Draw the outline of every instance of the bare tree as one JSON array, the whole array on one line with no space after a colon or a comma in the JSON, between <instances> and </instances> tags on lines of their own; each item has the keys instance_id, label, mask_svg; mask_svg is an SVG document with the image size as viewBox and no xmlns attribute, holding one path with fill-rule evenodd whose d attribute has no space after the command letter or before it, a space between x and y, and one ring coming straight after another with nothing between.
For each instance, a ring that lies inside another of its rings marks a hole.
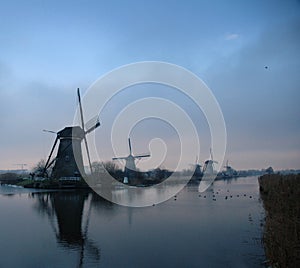
<instances>
[{"instance_id":1,"label":"bare tree","mask_svg":"<svg viewBox=\"0 0 300 268\"><path fill-rule=\"evenodd\" d=\"M44 174L45 172L45 165L46 163L44 159L42 159L33 167L31 175L32 174L39 176L46 176L51 174L52 169L51 167L47 169L46 174Z\"/></svg>"},{"instance_id":2,"label":"bare tree","mask_svg":"<svg viewBox=\"0 0 300 268\"><path fill-rule=\"evenodd\" d=\"M102 162L103 167L110 173L113 174L117 172L119 169L120 171L120 168L116 162L110 161L105 161L107 162Z\"/></svg>"},{"instance_id":3,"label":"bare tree","mask_svg":"<svg viewBox=\"0 0 300 268\"><path fill-rule=\"evenodd\" d=\"M100 175L106 172L106 171L110 173L111 174L113 174L120 170L119 166L114 162L112 161L107 161L105 162L93 162L92 165L93 173L96 175Z\"/></svg>"},{"instance_id":4,"label":"bare tree","mask_svg":"<svg viewBox=\"0 0 300 268\"><path fill-rule=\"evenodd\" d=\"M116 179L123 178L123 173L119 167L115 162L110 161L106 161L104 162L93 162L92 165L93 172L94 178L95 179L103 182L104 179L107 178L108 173L113 177Z\"/></svg>"}]
</instances>

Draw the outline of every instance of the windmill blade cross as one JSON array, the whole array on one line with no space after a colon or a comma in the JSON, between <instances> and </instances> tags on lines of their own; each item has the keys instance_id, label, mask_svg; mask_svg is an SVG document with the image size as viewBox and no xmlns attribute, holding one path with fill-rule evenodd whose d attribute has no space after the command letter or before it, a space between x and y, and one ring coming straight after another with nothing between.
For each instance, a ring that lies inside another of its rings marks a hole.
<instances>
[{"instance_id":1,"label":"windmill blade cross","mask_svg":"<svg viewBox=\"0 0 300 268\"><path fill-rule=\"evenodd\" d=\"M43 129L43 132L45 132L57 134L57 132L50 130Z\"/></svg>"},{"instance_id":2,"label":"windmill blade cross","mask_svg":"<svg viewBox=\"0 0 300 268\"><path fill-rule=\"evenodd\" d=\"M213 160L213 156L212 149L211 147L210 150L211 160Z\"/></svg>"},{"instance_id":3,"label":"windmill blade cross","mask_svg":"<svg viewBox=\"0 0 300 268\"><path fill-rule=\"evenodd\" d=\"M84 122L83 111L81 102L80 91L78 87L77 91L79 104L80 109L80 113L82 129L84 132L84 138L85 146L87 154L89 166L90 168L91 174L93 174L93 173L90 157L88 145L86 137L86 133L84 127Z\"/></svg>"},{"instance_id":4,"label":"windmill blade cross","mask_svg":"<svg viewBox=\"0 0 300 268\"><path fill-rule=\"evenodd\" d=\"M44 172L46 172L46 170L57 160L56 156L51 162L50 161L46 168L44 168Z\"/></svg>"},{"instance_id":5,"label":"windmill blade cross","mask_svg":"<svg viewBox=\"0 0 300 268\"><path fill-rule=\"evenodd\" d=\"M81 101L80 92L79 88L78 87L77 92L79 105L80 111L81 124L83 131L84 129L84 122L83 113Z\"/></svg>"},{"instance_id":6,"label":"windmill blade cross","mask_svg":"<svg viewBox=\"0 0 300 268\"><path fill-rule=\"evenodd\" d=\"M50 159L51 159L52 155L57 143L59 138L57 137L59 136L57 136L51 150L48 158L44 168L44 171L45 173L48 167L49 165L50 167L49 163Z\"/></svg>"},{"instance_id":7,"label":"windmill blade cross","mask_svg":"<svg viewBox=\"0 0 300 268\"><path fill-rule=\"evenodd\" d=\"M128 138L129 147L130 155L132 154L132 150L130 138Z\"/></svg>"},{"instance_id":8,"label":"windmill blade cross","mask_svg":"<svg viewBox=\"0 0 300 268\"><path fill-rule=\"evenodd\" d=\"M115 157L113 158L111 159L113 160L125 160L129 157Z\"/></svg>"},{"instance_id":9,"label":"windmill blade cross","mask_svg":"<svg viewBox=\"0 0 300 268\"><path fill-rule=\"evenodd\" d=\"M84 137L85 147L86 149L88 160L89 165L91 173L92 175L93 173L90 157L89 150L87 140L85 135Z\"/></svg>"},{"instance_id":10,"label":"windmill blade cross","mask_svg":"<svg viewBox=\"0 0 300 268\"><path fill-rule=\"evenodd\" d=\"M149 154L146 154L142 155L137 155L133 157L135 158L139 158L148 157L152 156Z\"/></svg>"},{"instance_id":11,"label":"windmill blade cross","mask_svg":"<svg viewBox=\"0 0 300 268\"><path fill-rule=\"evenodd\" d=\"M96 129L96 128L100 126L100 122L97 122L97 123L86 131L85 130L85 134L87 134L91 132Z\"/></svg>"},{"instance_id":12,"label":"windmill blade cross","mask_svg":"<svg viewBox=\"0 0 300 268\"><path fill-rule=\"evenodd\" d=\"M96 128L100 126L99 117L97 116L88 121L85 125L87 129L87 131L85 131L85 134L87 134L91 132L96 129Z\"/></svg>"}]
</instances>

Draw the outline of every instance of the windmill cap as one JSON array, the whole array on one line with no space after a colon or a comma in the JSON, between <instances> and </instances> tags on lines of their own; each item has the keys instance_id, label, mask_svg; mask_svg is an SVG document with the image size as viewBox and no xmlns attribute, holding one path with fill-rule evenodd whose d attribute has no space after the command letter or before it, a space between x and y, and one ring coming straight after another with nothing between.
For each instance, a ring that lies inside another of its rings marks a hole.
<instances>
[{"instance_id":1,"label":"windmill cap","mask_svg":"<svg viewBox=\"0 0 300 268\"><path fill-rule=\"evenodd\" d=\"M60 138L78 138L83 139L85 134L82 128L78 126L75 126L71 127L66 127L62 130L57 133Z\"/></svg>"}]
</instances>

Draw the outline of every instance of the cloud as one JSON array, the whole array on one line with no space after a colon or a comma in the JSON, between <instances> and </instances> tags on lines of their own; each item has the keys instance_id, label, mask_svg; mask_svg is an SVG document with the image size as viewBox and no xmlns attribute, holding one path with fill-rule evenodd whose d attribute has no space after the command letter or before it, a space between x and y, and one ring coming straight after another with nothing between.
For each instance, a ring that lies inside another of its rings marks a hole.
<instances>
[{"instance_id":1,"label":"cloud","mask_svg":"<svg viewBox=\"0 0 300 268\"><path fill-rule=\"evenodd\" d=\"M225 36L225 40L229 41L232 40L238 39L240 36L240 35L235 33L232 33L228 34Z\"/></svg>"},{"instance_id":2,"label":"cloud","mask_svg":"<svg viewBox=\"0 0 300 268\"><path fill-rule=\"evenodd\" d=\"M254 150L261 150L267 155L270 162L279 163L278 159L274 157L274 150L287 152L285 156L281 154L281 163L278 167L290 167L294 165L295 161L288 152L294 150L300 150L299 135L300 131L299 110L298 102L300 94L298 89L300 81L298 73L300 62L298 55L300 40L299 36L300 22L294 20L266 28L259 37L232 54L219 60L207 70L207 82L216 95L223 111L227 126L229 155L236 155L240 152L245 154L244 162L248 159L247 152ZM262 155L257 154L257 161L264 160Z\"/></svg>"}]
</instances>

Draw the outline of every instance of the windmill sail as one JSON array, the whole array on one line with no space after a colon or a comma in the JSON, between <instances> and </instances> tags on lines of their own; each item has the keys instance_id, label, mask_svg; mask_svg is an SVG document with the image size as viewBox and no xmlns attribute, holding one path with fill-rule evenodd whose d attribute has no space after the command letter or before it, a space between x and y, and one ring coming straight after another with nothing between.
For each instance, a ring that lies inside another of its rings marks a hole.
<instances>
[{"instance_id":1,"label":"windmill sail","mask_svg":"<svg viewBox=\"0 0 300 268\"><path fill-rule=\"evenodd\" d=\"M87 134L91 132L99 126L100 126L99 116L97 115L95 116L88 121L85 125L85 129L87 129L85 133Z\"/></svg>"},{"instance_id":2,"label":"windmill sail","mask_svg":"<svg viewBox=\"0 0 300 268\"><path fill-rule=\"evenodd\" d=\"M80 110L81 125L82 129L84 132L85 133L83 111L81 101L80 92L79 87L77 90L79 106ZM88 145L86 137L86 136L85 134L83 138L84 140L85 146L88 159L88 161L91 173L93 173L90 157Z\"/></svg>"}]
</instances>

